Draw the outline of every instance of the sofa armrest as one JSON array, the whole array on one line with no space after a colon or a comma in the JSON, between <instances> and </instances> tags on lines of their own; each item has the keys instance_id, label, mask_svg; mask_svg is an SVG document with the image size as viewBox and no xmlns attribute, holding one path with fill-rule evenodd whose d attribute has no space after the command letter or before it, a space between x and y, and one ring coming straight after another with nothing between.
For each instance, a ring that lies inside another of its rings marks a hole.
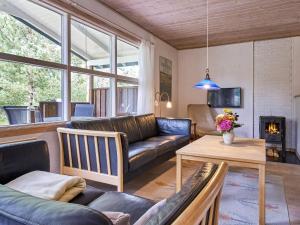
<instances>
[{"instance_id":1,"label":"sofa armrest","mask_svg":"<svg viewBox=\"0 0 300 225\"><path fill-rule=\"evenodd\" d=\"M189 119L180 119L166 118L158 117L156 118L159 134L164 135L182 135L191 136L191 120Z\"/></svg>"},{"instance_id":2,"label":"sofa armrest","mask_svg":"<svg viewBox=\"0 0 300 225\"><path fill-rule=\"evenodd\" d=\"M118 186L118 191L123 191L124 164L128 166L128 141L126 135L119 132L100 131L62 128L57 129L59 137L61 157L61 173L69 175L77 175L87 179Z\"/></svg>"}]
</instances>

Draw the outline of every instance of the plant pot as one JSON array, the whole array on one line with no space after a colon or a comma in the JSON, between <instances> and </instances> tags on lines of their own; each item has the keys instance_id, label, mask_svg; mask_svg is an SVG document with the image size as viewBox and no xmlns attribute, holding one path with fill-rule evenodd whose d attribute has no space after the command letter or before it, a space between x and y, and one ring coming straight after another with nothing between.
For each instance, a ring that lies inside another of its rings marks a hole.
<instances>
[{"instance_id":1,"label":"plant pot","mask_svg":"<svg viewBox=\"0 0 300 225\"><path fill-rule=\"evenodd\" d=\"M233 143L235 135L234 134L233 129L232 131L223 133L223 138L224 144L229 145L231 145Z\"/></svg>"}]
</instances>

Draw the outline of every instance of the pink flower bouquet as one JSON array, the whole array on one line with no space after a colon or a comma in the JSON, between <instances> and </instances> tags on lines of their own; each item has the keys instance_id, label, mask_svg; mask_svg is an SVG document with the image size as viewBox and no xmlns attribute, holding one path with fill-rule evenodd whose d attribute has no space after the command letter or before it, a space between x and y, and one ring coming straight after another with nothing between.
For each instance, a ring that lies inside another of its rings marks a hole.
<instances>
[{"instance_id":1,"label":"pink flower bouquet","mask_svg":"<svg viewBox=\"0 0 300 225\"><path fill-rule=\"evenodd\" d=\"M216 126L218 131L222 133L225 133L230 132L235 128L241 127L242 125L238 123L237 123L239 115L237 113L233 113L232 111L228 109L224 109L224 114L219 114L216 118Z\"/></svg>"}]
</instances>

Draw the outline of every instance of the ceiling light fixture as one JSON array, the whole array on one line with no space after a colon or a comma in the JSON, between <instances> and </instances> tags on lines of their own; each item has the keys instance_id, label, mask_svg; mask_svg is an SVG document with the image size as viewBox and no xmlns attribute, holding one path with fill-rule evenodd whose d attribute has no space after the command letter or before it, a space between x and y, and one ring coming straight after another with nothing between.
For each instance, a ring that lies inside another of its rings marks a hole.
<instances>
[{"instance_id":1,"label":"ceiling light fixture","mask_svg":"<svg viewBox=\"0 0 300 225\"><path fill-rule=\"evenodd\" d=\"M209 72L208 49L208 0L206 2L206 49L207 65L205 73L206 73L205 77L206 78L201 81L195 84L195 87L200 89L213 90L217 90L221 88L214 82L210 79Z\"/></svg>"}]
</instances>

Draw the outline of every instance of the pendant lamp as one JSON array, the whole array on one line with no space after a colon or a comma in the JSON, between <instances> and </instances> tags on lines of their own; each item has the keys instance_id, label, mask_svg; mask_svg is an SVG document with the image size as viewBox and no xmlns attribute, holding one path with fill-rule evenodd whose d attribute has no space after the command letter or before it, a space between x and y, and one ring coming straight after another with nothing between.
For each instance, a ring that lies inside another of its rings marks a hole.
<instances>
[{"instance_id":1,"label":"pendant lamp","mask_svg":"<svg viewBox=\"0 0 300 225\"><path fill-rule=\"evenodd\" d=\"M206 45L207 61L207 65L205 78L201 81L195 84L195 87L200 89L213 90L217 90L221 88L216 84L216 83L211 80L209 75L208 60L208 0L206 2Z\"/></svg>"}]
</instances>

